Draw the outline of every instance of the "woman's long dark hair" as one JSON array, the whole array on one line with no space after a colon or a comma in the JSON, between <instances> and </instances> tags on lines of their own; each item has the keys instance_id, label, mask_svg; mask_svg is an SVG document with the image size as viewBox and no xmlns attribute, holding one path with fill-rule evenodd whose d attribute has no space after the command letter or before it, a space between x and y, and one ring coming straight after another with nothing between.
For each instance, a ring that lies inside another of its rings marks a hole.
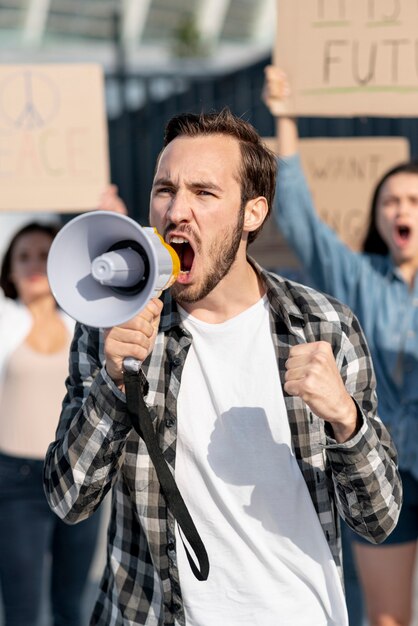
<instances>
[{"instance_id":1,"label":"woman's long dark hair","mask_svg":"<svg viewBox=\"0 0 418 626\"><path fill-rule=\"evenodd\" d=\"M13 299L18 299L18 294L14 284L10 277L11 273L11 260L14 248L18 240L22 236L36 232L45 234L51 237L51 243L59 229L59 225L45 224L35 222L31 222L23 227L15 233L10 242L3 257L0 273L0 285L6 297Z\"/></svg>"},{"instance_id":2,"label":"woman's long dark hair","mask_svg":"<svg viewBox=\"0 0 418 626\"><path fill-rule=\"evenodd\" d=\"M384 255L388 254L388 248L378 232L376 225L376 218L378 201L381 190L386 181L393 175L404 173L418 175L418 161L410 161L398 165L386 172L377 184L375 188L371 203L370 222L363 245L363 252Z\"/></svg>"}]
</instances>

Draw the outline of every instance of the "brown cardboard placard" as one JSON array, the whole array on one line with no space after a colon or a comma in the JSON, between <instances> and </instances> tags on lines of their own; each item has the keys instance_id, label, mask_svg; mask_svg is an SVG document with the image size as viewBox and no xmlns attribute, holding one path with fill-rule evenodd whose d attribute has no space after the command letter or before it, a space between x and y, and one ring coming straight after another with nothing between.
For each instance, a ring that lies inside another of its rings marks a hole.
<instances>
[{"instance_id":1,"label":"brown cardboard placard","mask_svg":"<svg viewBox=\"0 0 418 626\"><path fill-rule=\"evenodd\" d=\"M283 69L288 75L291 87L291 96L287 105L288 110L298 115L327 116L416 116L418 109L418 39L417 35L418 3L406 0L367 0L356 2L352 0L277 0L277 30L274 53L274 63Z\"/></svg>"},{"instance_id":2,"label":"brown cardboard placard","mask_svg":"<svg viewBox=\"0 0 418 626\"><path fill-rule=\"evenodd\" d=\"M371 196L376 184L383 174L398 163L409 160L409 142L403 137L371 137L369 138L334 138L300 139L299 143L301 159L306 179L312 194L316 209L321 218L337 232L341 240L354 250L360 250L368 225ZM249 249L249 253L263 265L272 268L286 267L291 268L297 267L298 263L279 231L274 219L270 216L259 236ZM267 146L277 153L277 140L273 138L263 138Z\"/></svg>"},{"instance_id":3,"label":"brown cardboard placard","mask_svg":"<svg viewBox=\"0 0 418 626\"><path fill-rule=\"evenodd\" d=\"M47 64L43 65L0 65L0 211L29 211L76 212L95 209L101 193L109 182L109 168L107 126L104 98L103 72L100 66L93 64Z\"/></svg>"}]
</instances>

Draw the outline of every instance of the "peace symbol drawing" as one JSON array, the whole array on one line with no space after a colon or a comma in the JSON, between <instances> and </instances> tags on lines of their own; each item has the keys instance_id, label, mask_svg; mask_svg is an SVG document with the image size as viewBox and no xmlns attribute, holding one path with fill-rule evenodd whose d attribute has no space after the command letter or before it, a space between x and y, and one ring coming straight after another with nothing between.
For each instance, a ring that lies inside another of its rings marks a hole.
<instances>
[{"instance_id":1,"label":"peace symbol drawing","mask_svg":"<svg viewBox=\"0 0 418 626\"><path fill-rule=\"evenodd\" d=\"M55 118L59 110L60 96L58 87L47 75L40 72L26 68L19 71L14 71L0 82L0 121L17 130L31 131L45 127Z\"/></svg>"}]
</instances>

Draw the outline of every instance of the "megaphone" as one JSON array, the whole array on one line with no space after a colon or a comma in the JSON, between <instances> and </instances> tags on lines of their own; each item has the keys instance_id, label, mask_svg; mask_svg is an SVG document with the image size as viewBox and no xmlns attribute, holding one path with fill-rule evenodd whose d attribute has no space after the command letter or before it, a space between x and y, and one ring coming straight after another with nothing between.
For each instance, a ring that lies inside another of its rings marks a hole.
<instances>
[{"instance_id":1,"label":"megaphone","mask_svg":"<svg viewBox=\"0 0 418 626\"><path fill-rule=\"evenodd\" d=\"M174 249L166 244L155 228L142 227L129 217L108 211L93 211L78 216L67 223L59 232L52 243L47 260L47 274L52 293L58 304L69 316L86 325L98 328L105 328L121 324L132 318L146 306L147 302L173 283L180 272L180 260Z\"/></svg>"}]
</instances>

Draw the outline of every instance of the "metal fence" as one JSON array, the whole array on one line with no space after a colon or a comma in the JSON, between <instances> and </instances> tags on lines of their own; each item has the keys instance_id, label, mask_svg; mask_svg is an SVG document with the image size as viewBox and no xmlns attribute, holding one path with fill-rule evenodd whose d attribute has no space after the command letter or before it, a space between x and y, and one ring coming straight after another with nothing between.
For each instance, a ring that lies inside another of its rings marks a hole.
<instances>
[{"instance_id":1,"label":"metal fence","mask_svg":"<svg viewBox=\"0 0 418 626\"><path fill-rule=\"evenodd\" d=\"M143 92L143 105L134 112L124 105L119 116L109 120L109 136L112 179L119 187L121 195L127 204L130 214L143 224L147 221L149 197L155 162L161 147L164 127L169 118L181 112L200 112L229 106L233 112L251 122L262 136L272 136L274 132L274 121L260 98L264 79L263 68L271 61L268 57L248 67L225 75L161 76L128 76L121 74L107 77L119 86L123 101L127 83L133 84L137 81ZM409 140L412 158L418 158L418 118L301 118L299 122L300 137L404 136ZM165 90L169 94L164 97L160 94ZM155 88L159 83L160 89Z\"/></svg>"}]
</instances>

